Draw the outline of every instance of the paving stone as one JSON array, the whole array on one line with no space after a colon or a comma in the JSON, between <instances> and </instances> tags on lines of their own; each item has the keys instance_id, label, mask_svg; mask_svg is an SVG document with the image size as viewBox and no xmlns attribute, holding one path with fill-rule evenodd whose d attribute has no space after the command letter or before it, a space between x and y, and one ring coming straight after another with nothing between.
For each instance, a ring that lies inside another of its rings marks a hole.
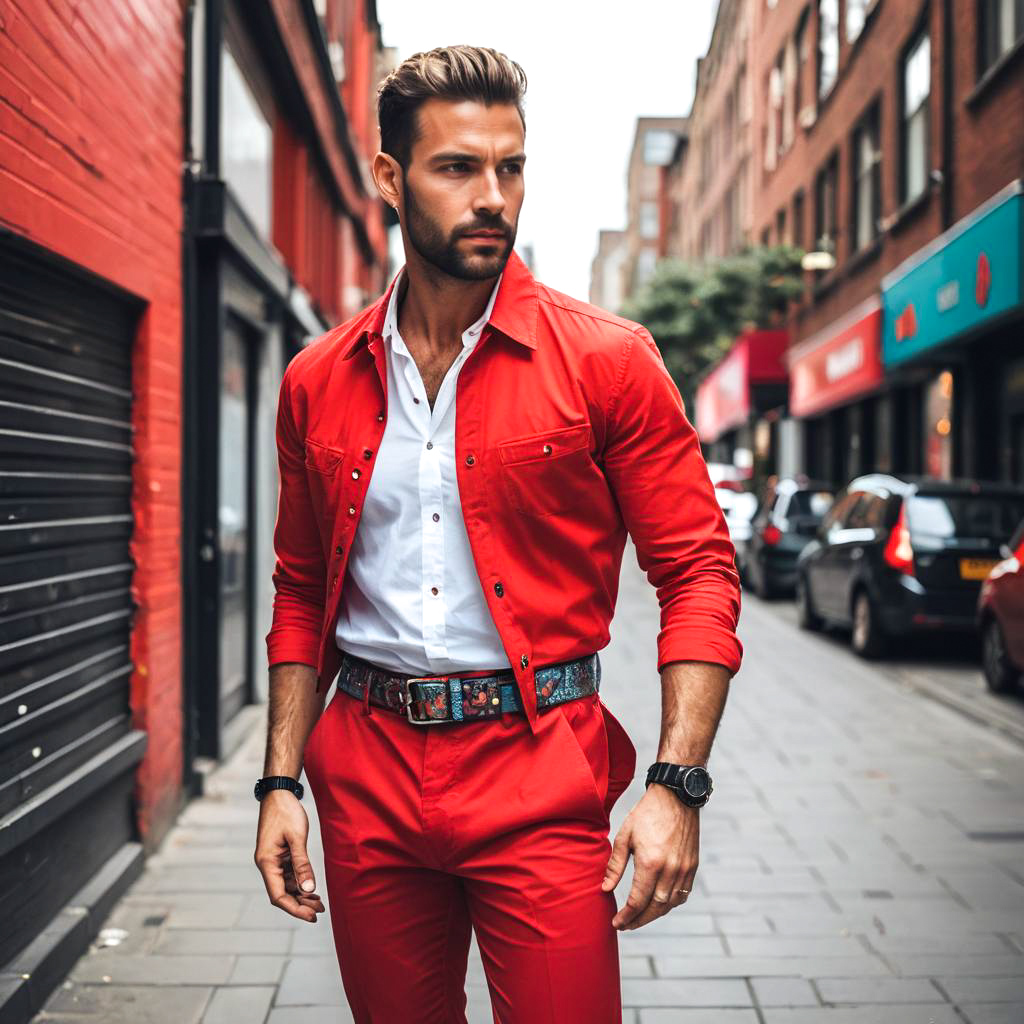
<instances>
[{"instance_id":1,"label":"paving stone","mask_svg":"<svg viewBox=\"0 0 1024 1024\"><path fill-rule=\"evenodd\" d=\"M754 1009L713 1009L645 1008L639 1011L639 1024L758 1024L758 1016Z\"/></svg>"},{"instance_id":2,"label":"paving stone","mask_svg":"<svg viewBox=\"0 0 1024 1024\"><path fill-rule=\"evenodd\" d=\"M762 1011L764 1024L963 1024L962 1019L951 1005L939 1003L905 1004L889 1007L877 1005L851 1007L767 1008Z\"/></svg>"},{"instance_id":3,"label":"paving stone","mask_svg":"<svg viewBox=\"0 0 1024 1024\"><path fill-rule=\"evenodd\" d=\"M58 987L47 1002L44 1012L37 1015L34 1021L86 1024L198 1024L214 990L203 985L185 985L162 987L95 984L72 984Z\"/></svg>"},{"instance_id":4,"label":"paving stone","mask_svg":"<svg viewBox=\"0 0 1024 1024\"><path fill-rule=\"evenodd\" d=\"M853 1004L878 1003L922 1003L941 1000L941 994L928 980L913 978L837 978L832 977L814 979L823 1001L830 1004L848 1003Z\"/></svg>"},{"instance_id":5,"label":"paving stone","mask_svg":"<svg viewBox=\"0 0 1024 1024\"><path fill-rule=\"evenodd\" d=\"M620 973L621 977L641 978L653 976L653 972L651 958L646 956L620 956Z\"/></svg>"},{"instance_id":6,"label":"paving stone","mask_svg":"<svg viewBox=\"0 0 1024 1024\"><path fill-rule=\"evenodd\" d=\"M970 1004L961 1005L960 1009L965 1014L969 1024L1020 1024L1024 1019L1024 1002L1014 1003Z\"/></svg>"},{"instance_id":7,"label":"paving stone","mask_svg":"<svg viewBox=\"0 0 1024 1024\"><path fill-rule=\"evenodd\" d=\"M102 951L79 959L69 977L80 983L109 981L119 986L144 985L221 985L226 983L234 967L234 957L226 955L209 955L201 956L149 954L118 957Z\"/></svg>"},{"instance_id":8,"label":"paving stone","mask_svg":"<svg viewBox=\"0 0 1024 1024\"><path fill-rule=\"evenodd\" d=\"M745 982L728 979L637 979L625 978L622 982L622 1002L624 1006L642 1007L669 1006L682 1008L691 1007L746 1007L752 1005L750 994Z\"/></svg>"},{"instance_id":9,"label":"paving stone","mask_svg":"<svg viewBox=\"0 0 1024 1024\"><path fill-rule=\"evenodd\" d=\"M312 1005L297 1007L274 1007L267 1018L266 1024L355 1024L354 1019L348 1006L317 1006Z\"/></svg>"},{"instance_id":10,"label":"paving stone","mask_svg":"<svg viewBox=\"0 0 1024 1024\"><path fill-rule=\"evenodd\" d=\"M241 1021L248 1022L262 1022L266 1017L275 993L275 986L229 986L216 989L203 1017L201 1024L237 1024Z\"/></svg>"},{"instance_id":11,"label":"paving stone","mask_svg":"<svg viewBox=\"0 0 1024 1024\"><path fill-rule=\"evenodd\" d=\"M1024 1002L1024 972L1010 977L988 977L976 978L951 977L939 979L942 987L953 1001L959 1003L1009 1003Z\"/></svg>"},{"instance_id":12,"label":"paving stone","mask_svg":"<svg viewBox=\"0 0 1024 1024\"><path fill-rule=\"evenodd\" d=\"M291 958L286 965L275 1003L276 1006L326 1005L348 1006L341 978L337 956L326 956L307 956Z\"/></svg>"},{"instance_id":13,"label":"paving stone","mask_svg":"<svg viewBox=\"0 0 1024 1024\"><path fill-rule=\"evenodd\" d=\"M775 1006L816 1006L821 1004L814 990L809 982L800 977L754 977L751 981L757 1003L762 1007Z\"/></svg>"},{"instance_id":14,"label":"paving stone","mask_svg":"<svg viewBox=\"0 0 1024 1024\"><path fill-rule=\"evenodd\" d=\"M256 985L271 984L276 986L280 981L287 960L287 956L239 955L228 979L227 984L232 985Z\"/></svg>"},{"instance_id":15,"label":"paving stone","mask_svg":"<svg viewBox=\"0 0 1024 1024\"><path fill-rule=\"evenodd\" d=\"M904 977L975 977L1024 976L1024 958L1017 954L979 956L969 955L958 957L953 955L931 954L914 955L886 953L884 957L896 975Z\"/></svg>"},{"instance_id":16,"label":"paving stone","mask_svg":"<svg viewBox=\"0 0 1024 1024\"><path fill-rule=\"evenodd\" d=\"M166 954L205 954L210 953L233 954L266 954L285 953L289 951L291 936L289 931L260 930L236 928L232 929L175 929L164 932L156 943L155 952Z\"/></svg>"}]
</instances>

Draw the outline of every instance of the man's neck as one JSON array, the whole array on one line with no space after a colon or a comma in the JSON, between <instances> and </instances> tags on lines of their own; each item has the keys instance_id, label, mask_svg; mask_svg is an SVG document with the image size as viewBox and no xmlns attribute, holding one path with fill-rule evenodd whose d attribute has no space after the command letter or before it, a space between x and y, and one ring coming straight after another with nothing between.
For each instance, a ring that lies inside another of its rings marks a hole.
<instances>
[{"instance_id":1,"label":"man's neck","mask_svg":"<svg viewBox=\"0 0 1024 1024\"><path fill-rule=\"evenodd\" d=\"M400 290L397 299L397 318L402 339L408 341L411 337L420 345L432 352L441 352L461 345L462 333L480 318L484 311L494 287L496 278L469 281L457 279L433 268L426 268L417 260L409 259L399 285Z\"/></svg>"}]
</instances>

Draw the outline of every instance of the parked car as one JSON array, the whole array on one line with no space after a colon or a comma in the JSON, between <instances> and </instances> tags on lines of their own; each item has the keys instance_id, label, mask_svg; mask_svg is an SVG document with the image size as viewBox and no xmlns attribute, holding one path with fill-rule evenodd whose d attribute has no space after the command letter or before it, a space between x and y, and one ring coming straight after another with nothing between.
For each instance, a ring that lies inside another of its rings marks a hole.
<instances>
[{"instance_id":1,"label":"parked car","mask_svg":"<svg viewBox=\"0 0 1024 1024\"><path fill-rule=\"evenodd\" d=\"M1024 674L1024 521L1022 519L1009 543L1002 550L1003 560L996 565L982 584L978 602L978 622L981 638L983 672L989 687L996 692L1008 692L1016 688Z\"/></svg>"},{"instance_id":2,"label":"parked car","mask_svg":"<svg viewBox=\"0 0 1024 1024\"><path fill-rule=\"evenodd\" d=\"M780 478L767 488L751 524L749 536L742 541L742 551L738 548L737 559L745 583L765 600L781 592L792 593L795 584L797 560L804 547L815 537L819 524L833 501L833 491L826 485L801 476Z\"/></svg>"},{"instance_id":3,"label":"parked car","mask_svg":"<svg viewBox=\"0 0 1024 1024\"><path fill-rule=\"evenodd\" d=\"M797 588L798 621L804 628L815 629L826 623L852 627L852 648L862 657L882 655L892 637L925 630L976 630L976 607L982 582L1000 559L1000 550L1024 514L1024 489L992 483L905 478L876 474L855 479L839 494L821 524L816 538L805 548L798 561Z\"/></svg>"},{"instance_id":4,"label":"parked car","mask_svg":"<svg viewBox=\"0 0 1024 1024\"><path fill-rule=\"evenodd\" d=\"M726 487L715 487L715 494L723 511L732 542L736 551L736 564L742 578L743 572L741 553L745 549L751 534L751 521L758 508L757 496L748 491L739 491Z\"/></svg>"}]
</instances>

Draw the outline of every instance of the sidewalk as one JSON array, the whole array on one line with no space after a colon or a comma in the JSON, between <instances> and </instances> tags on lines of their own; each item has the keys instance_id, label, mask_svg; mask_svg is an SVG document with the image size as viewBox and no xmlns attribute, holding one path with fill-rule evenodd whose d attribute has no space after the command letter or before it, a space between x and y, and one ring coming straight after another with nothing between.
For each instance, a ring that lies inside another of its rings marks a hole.
<instances>
[{"instance_id":1,"label":"sidewalk","mask_svg":"<svg viewBox=\"0 0 1024 1024\"><path fill-rule=\"evenodd\" d=\"M620 936L625 1024L1020 1024L1024 1019L1024 747L897 683L831 640L798 631L779 610L745 595L741 635L746 646L710 763L716 790L702 817L702 855L690 903L647 927ZM252 859L257 807L250 790L262 767L264 728L261 722L232 760L210 778L208 795L194 802L106 924L125 931L119 945L92 948L35 1021L95 1024L339 1024L349 1020L326 916L310 926L271 907ZM643 775L657 748L660 696L654 656L659 611L653 593L628 548L612 644L602 654L602 694L638 747L638 776L613 813L612 834L643 791ZM470 1024L488 1024L492 1020L481 964L474 948L468 985ZM324 892L315 804L305 799L311 818L311 854ZM629 871L617 893L620 904L628 891Z\"/></svg>"}]
</instances>

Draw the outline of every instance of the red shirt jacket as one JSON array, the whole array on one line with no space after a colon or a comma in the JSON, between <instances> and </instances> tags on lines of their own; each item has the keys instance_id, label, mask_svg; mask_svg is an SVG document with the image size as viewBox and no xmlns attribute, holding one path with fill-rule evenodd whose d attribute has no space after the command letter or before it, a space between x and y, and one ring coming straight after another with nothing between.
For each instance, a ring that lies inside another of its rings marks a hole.
<instances>
[{"instance_id":1,"label":"red shirt jacket","mask_svg":"<svg viewBox=\"0 0 1024 1024\"><path fill-rule=\"evenodd\" d=\"M681 398L647 329L541 285L513 252L507 264L488 326L458 374L456 397L456 464L460 498L476 570L533 729L537 716L533 672L536 667L584 655L608 645L627 530L659 601L658 670L673 660L706 661L738 670L743 650L735 632L741 604L732 542ZM318 688L334 679L342 660L333 635L348 559L387 415L386 363L381 334L390 289L376 304L318 338L291 361L282 380L277 421L281 490L275 535L274 610L267 642L270 665L294 661L316 667Z\"/></svg>"}]
</instances>

